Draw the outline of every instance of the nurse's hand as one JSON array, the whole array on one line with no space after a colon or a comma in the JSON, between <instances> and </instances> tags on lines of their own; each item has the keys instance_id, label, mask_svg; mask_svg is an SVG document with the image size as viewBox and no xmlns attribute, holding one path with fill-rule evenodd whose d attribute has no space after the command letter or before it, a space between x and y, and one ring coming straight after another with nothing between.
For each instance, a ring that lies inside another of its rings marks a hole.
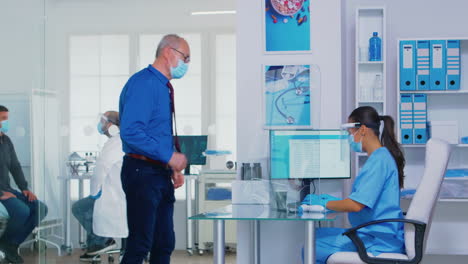
<instances>
[{"instance_id":1,"label":"nurse's hand","mask_svg":"<svg viewBox=\"0 0 468 264\"><path fill-rule=\"evenodd\" d=\"M332 196L328 194L321 194L319 197L320 200L319 205L321 205L326 208L327 208L327 203L330 201L335 201L340 200L342 199L334 196Z\"/></svg>"},{"instance_id":2,"label":"nurse's hand","mask_svg":"<svg viewBox=\"0 0 468 264\"><path fill-rule=\"evenodd\" d=\"M187 160L185 155L181 153L177 152L174 152L169 162L169 166L175 171L179 172L186 168L187 164Z\"/></svg>"},{"instance_id":3,"label":"nurse's hand","mask_svg":"<svg viewBox=\"0 0 468 264\"><path fill-rule=\"evenodd\" d=\"M172 179L174 185L174 189L176 189L182 186L183 186L184 182L184 175L180 172L173 172Z\"/></svg>"},{"instance_id":4,"label":"nurse's hand","mask_svg":"<svg viewBox=\"0 0 468 264\"><path fill-rule=\"evenodd\" d=\"M311 205L320 205L320 197L318 195L314 194L308 194L304 199L302 202L302 204Z\"/></svg>"}]
</instances>

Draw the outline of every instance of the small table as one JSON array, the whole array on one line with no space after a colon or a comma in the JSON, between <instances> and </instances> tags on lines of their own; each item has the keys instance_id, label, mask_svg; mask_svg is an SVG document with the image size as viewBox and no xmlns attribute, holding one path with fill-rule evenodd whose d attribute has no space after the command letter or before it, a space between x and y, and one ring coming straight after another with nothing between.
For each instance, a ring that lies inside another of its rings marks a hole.
<instances>
[{"instance_id":1,"label":"small table","mask_svg":"<svg viewBox=\"0 0 468 264\"><path fill-rule=\"evenodd\" d=\"M315 223L321 221L326 221L330 222L335 221L338 215L336 212L327 214L317 213L307 213L300 215L296 213L290 213L283 211L279 211L270 207L269 205L229 205L216 210L189 217L190 220L214 220L213 231L214 240L214 264L224 264L225 251L224 224L225 220L234 220L243 221L248 220L253 221L254 260L253 261L254 264L260 264L260 241L259 237L260 221L264 220L291 221L305 221L306 234L305 249L305 263L310 264L315 264Z\"/></svg>"},{"instance_id":2,"label":"small table","mask_svg":"<svg viewBox=\"0 0 468 264\"><path fill-rule=\"evenodd\" d=\"M83 180L89 180L92 178L92 174L85 174L83 175L75 175L59 176L58 179L65 181L65 192L64 194L65 204L65 235L64 243L63 247L69 255L72 253L73 246L71 242L71 199L70 195L71 193L71 189L70 185L72 180L78 180L79 184L79 199L83 198ZM82 239L83 230L80 224L79 231L79 243Z\"/></svg>"}]
</instances>

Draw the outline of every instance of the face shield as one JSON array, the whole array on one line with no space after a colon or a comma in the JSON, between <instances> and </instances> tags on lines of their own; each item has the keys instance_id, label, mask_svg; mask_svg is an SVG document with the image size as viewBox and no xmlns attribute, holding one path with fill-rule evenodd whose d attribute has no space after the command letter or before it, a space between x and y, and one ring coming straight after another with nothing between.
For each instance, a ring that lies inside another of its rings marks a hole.
<instances>
[{"instance_id":1,"label":"face shield","mask_svg":"<svg viewBox=\"0 0 468 264\"><path fill-rule=\"evenodd\" d=\"M356 122L354 123L346 123L341 125L341 129L343 134L347 134L349 136L354 135L356 132L363 124ZM371 129L375 132L378 131L379 133L379 140L383 139L382 138L383 131L384 125L382 121L379 123L364 124L367 127Z\"/></svg>"},{"instance_id":2,"label":"face shield","mask_svg":"<svg viewBox=\"0 0 468 264\"><path fill-rule=\"evenodd\" d=\"M346 123L341 125L342 134L345 135L350 135L354 133L358 129L361 127L361 123L357 122L353 123Z\"/></svg>"},{"instance_id":3,"label":"face shield","mask_svg":"<svg viewBox=\"0 0 468 264\"><path fill-rule=\"evenodd\" d=\"M104 134L107 132L109 123L110 123L109 119L103 114L99 114L97 119L97 129L99 133L103 135Z\"/></svg>"}]
</instances>

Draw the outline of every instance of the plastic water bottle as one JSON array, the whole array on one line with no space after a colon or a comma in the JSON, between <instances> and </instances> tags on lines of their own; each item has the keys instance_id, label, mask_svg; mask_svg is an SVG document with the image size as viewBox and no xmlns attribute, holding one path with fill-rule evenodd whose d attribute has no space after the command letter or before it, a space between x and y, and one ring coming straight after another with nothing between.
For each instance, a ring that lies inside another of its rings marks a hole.
<instances>
[{"instance_id":1,"label":"plastic water bottle","mask_svg":"<svg viewBox=\"0 0 468 264\"><path fill-rule=\"evenodd\" d=\"M373 32L373 38L372 36L369 40L369 61L381 61L382 59L382 45L380 37L378 37L378 32Z\"/></svg>"}]
</instances>

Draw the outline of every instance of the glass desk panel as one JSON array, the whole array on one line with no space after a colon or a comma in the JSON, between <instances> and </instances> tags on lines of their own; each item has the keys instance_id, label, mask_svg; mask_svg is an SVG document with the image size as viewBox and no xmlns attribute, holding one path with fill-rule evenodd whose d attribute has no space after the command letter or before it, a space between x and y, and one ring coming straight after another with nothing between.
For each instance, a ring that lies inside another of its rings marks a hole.
<instances>
[{"instance_id":1,"label":"glass desk panel","mask_svg":"<svg viewBox=\"0 0 468 264\"><path fill-rule=\"evenodd\" d=\"M339 215L343 213L332 212L324 213L305 213L301 215L297 213L282 211L272 208L268 205L229 205L215 210L189 217L192 220L278 220L301 221L335 221Z\"/></svg>"}]
</instances>

